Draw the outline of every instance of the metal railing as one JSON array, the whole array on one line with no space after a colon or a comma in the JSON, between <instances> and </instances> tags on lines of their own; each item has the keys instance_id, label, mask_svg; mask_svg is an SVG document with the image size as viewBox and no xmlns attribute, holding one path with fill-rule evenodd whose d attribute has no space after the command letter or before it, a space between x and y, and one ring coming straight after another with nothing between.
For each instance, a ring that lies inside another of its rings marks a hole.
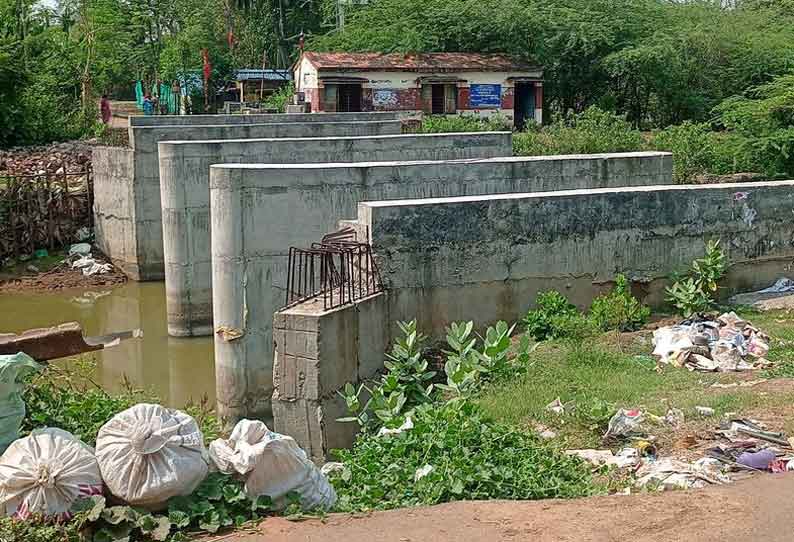
<instances>
[{"instance_id":1,"label":"metal railing","mask_svg":"<svg viewBox=\"0 0 794 542\"><path fill-rule=\"evenodd\" d=\"M89 232L93 226L93 181L91 168L88 164L79 172L66 172L65 164L57 173L26 174L0 173L0 260L32 254L35 250L45 248L51 250L63 247L80 240L80 231L86 228Z\"/></svg>"},{"instance_id":2,"label":"metal railing","mask_svg":"<svg viewBox=\"0 0 794 542\"><path fill-rule=\"evenodd\" d=\"M285 308L313 299L322 300L324 310L332 309L364 298L379 292L383 291L383 284L369 244L357 242L355 231L351 228L347 228L325 236L320 243L313 243L309 249L290 247Z\"/></svg>"}]
</instances>

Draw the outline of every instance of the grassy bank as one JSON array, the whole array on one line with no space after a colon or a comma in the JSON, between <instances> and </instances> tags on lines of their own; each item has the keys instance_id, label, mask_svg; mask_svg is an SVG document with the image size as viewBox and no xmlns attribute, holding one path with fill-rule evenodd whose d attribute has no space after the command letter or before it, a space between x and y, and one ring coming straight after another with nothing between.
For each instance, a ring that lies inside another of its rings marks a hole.
<instances>
[{"instance_id":1,"label":"grassy bank","mask_svg":"<svg viewBox=\"0 0 794 542\"><path fill-rule=\"evenodd\" d=\"M794 392L760 393L751 387L709 388L715 382L728 383L746 381L750 376L745 373L703 373L667 366L658 372L651 354L651 332L624 333L610 332L583 343L557 341L542 343L534 352L526 373L514 381L506 382L489 387L478 397L477 402L487 414L499 421L520 426L541 422L559 433L562 445L569 448L598 447L608 420L617 408L640 408L663 417L668 408L680 408L688 419L696 417L695 406L713 407L717 416L730 412L740 413L755 409L777 409L794 404ZM794 361L794 314L776 311L769 313L741 312L742 316L773 337L769 359L779 364L768 375L763 372L753 374L752 379L767 376L792 376L785 373ZM562 417L546 410L546 406L558 397L572 413ZM784 427L789 432L794 431L794 419Z\"/></svg>"}]
</instances>

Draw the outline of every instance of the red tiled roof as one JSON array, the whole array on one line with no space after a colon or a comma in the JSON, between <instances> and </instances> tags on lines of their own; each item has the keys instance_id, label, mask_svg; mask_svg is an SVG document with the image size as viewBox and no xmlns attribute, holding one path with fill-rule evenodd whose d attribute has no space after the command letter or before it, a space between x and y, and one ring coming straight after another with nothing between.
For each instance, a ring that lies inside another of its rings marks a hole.
<instances>
[{"instance_id":1,"label":"red tiled roof","mask_svg":"<svg viewBox=\"0 0 794 542\"><path fill-rule=\"evenodd\" d=\"M359 70L407 71L417 72L460 71L536 71L541 68L526 63L515 61L505 55L472 53L424 53L420 54L384 53L338 53L307 52L303 55L319 70L327 69L352 71Z\"/></svg>"}]
</instances>

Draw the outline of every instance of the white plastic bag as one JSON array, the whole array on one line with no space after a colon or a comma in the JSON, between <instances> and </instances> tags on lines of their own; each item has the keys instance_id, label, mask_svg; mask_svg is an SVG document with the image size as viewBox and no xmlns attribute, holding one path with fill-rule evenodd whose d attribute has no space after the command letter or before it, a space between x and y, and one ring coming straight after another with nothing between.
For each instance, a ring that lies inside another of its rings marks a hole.
<instances>
[{"instance_id":1,"label":"white plastic bag","mask_svg":"<svg viewBox=\"0 0 794 542\"><path fill-rule=\"evenodd\" d=\"M164 505L169 498L192 493L208 474L203 436L195 420L183 412L152 404L138 404L116 415L101 428L97 436L96 455L105 483L113 495L132 505L155 509Z\"/></svg>"},{"instance_id":2,"label":"white plastic bag","mask_svg":"<svg viewBox=\"0 0 794 542\"><path fill-rule=\"evenodd\" d=\"M246 494L251 497L266 495L270 497L277 506L283 505L283 497L293 490L301 496L301 504L304 510L320 508L329 510L335 503L337 498L334 490L328 480L308 458L292 437L273 432L261 421L241 420L235 427L229 439L217 439L209 444L209 454L213 462L220 472L227 474L238 474L244 477Z\"/></svg>"},{"instance_id":3,"label":"white plastic bag","mask_svg":"<svg viewBox=\"0 0 794 542\"><path fill-rule=\"evenodd\" d=\"M69 510L76 500L102 494L103 485L99 467L92 448L79 440L72 434L57 428L35 430L28 436L17 440L10 445L0 460L0 512L5 516L13 516L23 520L32 514L40 514L52 519L63 520L70 518Z\"/></svg>"}]
</instances>

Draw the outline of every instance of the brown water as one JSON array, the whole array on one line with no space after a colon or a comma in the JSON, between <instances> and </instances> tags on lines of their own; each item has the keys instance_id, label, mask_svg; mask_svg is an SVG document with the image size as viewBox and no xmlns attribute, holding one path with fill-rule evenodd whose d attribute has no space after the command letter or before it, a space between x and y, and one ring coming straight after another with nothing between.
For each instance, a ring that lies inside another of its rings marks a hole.
<instances>
[{"instance_id":1,"label":"brown water","mask_svg":"<svg viewBox=\"0 0 794 542\"><path fill-rule=\"evenodd\" d=\"M177 339L167 336L164 283L143 283L129 282L123 286L108 290L73 291L60 293L0 294L0 332L18 333L27 329L50 326L71 321L80 322L86 335L99 335L139 328L143 330L143 338L127 340L115 347L89 354L98 361L94 380L109 391L119 390L125 377L135 386L153 392L168 406L181 407L192 400L197 401L206 395L214 405L214 360L212 338Z\"/></svg>"}]
</instances>

